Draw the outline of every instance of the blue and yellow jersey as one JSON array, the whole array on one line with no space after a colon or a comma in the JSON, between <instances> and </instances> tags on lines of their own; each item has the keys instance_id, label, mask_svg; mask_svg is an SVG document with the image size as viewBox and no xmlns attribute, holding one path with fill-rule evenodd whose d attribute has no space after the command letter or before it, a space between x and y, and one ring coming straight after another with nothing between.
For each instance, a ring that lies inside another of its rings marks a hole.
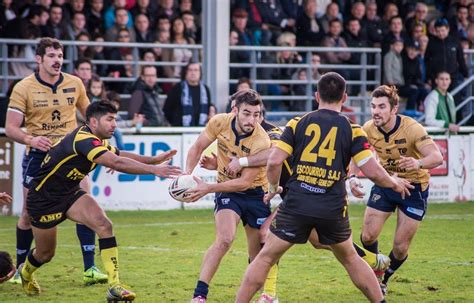
<instances>
[{"instance_id":1,"label":"blue and yellow jersey","mask_svg":"<svg viewBox=\"0 0 474 303\"><path fill-rule=\"evenodd\" d=\"M365 133L359 125L351 124L348 118L335 111L322 109L309 113L300 119L294 119L289 122L276 146L292 156L290 163L292 174L287 184L289 190L293 198L285 199L283 205L286 209L299 214L310 216L330 218L338 218L345 214L347 202L347 196L345 182L349 164L352 158L357 165L361 165L373 156Z\"/></svg>"},{"instance_id":2,"label":"blue and yellow jersey","mask_svg":"<svg viewBox=\"0 0 474 303\"><path fill-rule=\"evenodd\" d=\"M87 125L85 125L75 129L75 130L56 143L49 151L42 162L40 170L34 179L31 188L37 191L41 191L51 196L62 195L66 195L71 192L74 192L79 186L80 181L91 171L97 166L93 161L107 151L111 151L118 155L120 150L108 144L108 140L102 140L93 134Z\"/></svg>"},{"instance_id":3,"label":"blue and yellow jersey","mask_svg":"<svg viewBox=\"0 0 474 303\"><path fill-rule=\"evenodd\" d=\"M429 170L423 169L412 171L407 171L398 167L398 162L401 156L411 157L419 159L423 157L419 151L421 147L431 144L435 144L423 126L415 120L409 117L401 115L397 115L396 119L396 123L393 129L387 133L382 129L375 126L372 119L364 124L363 128L367 134L369 142L375 150L380 164L391 174L396 173L400 177L408 180L413 183L417 183L422 185L422 190L425 190L429 184Z\"/></svg>"},{"instance_id":4,"label":"blue and yellow jersey","mask_svg":"<svg viewBox=\"0 0 474 303\"><path fill-rule=\"evenodd\" d=\"M271 147L271 143L269 137L263 128L258 123L252 133L245 135L239 136L236 127L236 116L232 113L227 114L217 114L207 124L204 132L209 139L213 141L217 139L217 145L218 173L217 182L224 182L241 176L239 174L235 177L228 175L226 169L232 157L246 157L257 153ZM266 167L259 167L260 171L251 188L263 187L266 192L268 186L266 176Z\"/></svg>"}]
</instances>

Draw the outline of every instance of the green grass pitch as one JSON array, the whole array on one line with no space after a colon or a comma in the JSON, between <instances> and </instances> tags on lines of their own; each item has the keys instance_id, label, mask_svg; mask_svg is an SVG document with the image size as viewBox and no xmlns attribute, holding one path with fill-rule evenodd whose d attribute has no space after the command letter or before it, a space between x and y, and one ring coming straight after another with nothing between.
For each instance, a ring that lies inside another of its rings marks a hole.
<instances>
[{"instance_id":1,"label":"green grass pitch","mask_svg":"<svg viewBox=\"0 0 474 303\"><path fill-rule=\"evenodd\" d=\"M213 211L209 210L199 210L107 212L114 223L114 229L119 245L120 279L137 293L136 302L189 302L197 279L202 257L214 238ZM388 302L474 302L474 202L459 204L429 204L428 213L412 244L408 260L392 278L387 298ZM278 290L280 302L365 302L364 298L351 282L345 272L329 251L315 250L308 244L294 246L281 260ZM0 285L0 302L105 302L106 285L82 286L82 260L74 224L68 221L60 225L58 232L58 245L55 258L38 272L37 278L44 292L39 297L29 298L22 291L20 286L6 283ZM211 284L208 302L232 302L247 264L246 244L243 229L239 227L237 236L232 248L223 261ZM16 217L0 217L0 250L7 250L13 255L15 247L15 231ZM394 216L387 222L380 239L379 246L383 253L389 254L396 220ZM358 241L364 209L363 205L351 205L350 214L354 237ZM96 262L101 268L100 256L96 255Z\"/></svg>"}]
</instances>

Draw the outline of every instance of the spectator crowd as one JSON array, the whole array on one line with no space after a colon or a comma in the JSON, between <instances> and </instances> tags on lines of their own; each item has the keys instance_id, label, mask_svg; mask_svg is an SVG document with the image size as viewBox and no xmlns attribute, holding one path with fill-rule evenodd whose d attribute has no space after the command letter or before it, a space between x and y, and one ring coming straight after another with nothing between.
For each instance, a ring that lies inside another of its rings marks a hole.
<instances>
[{"instance_id":1,"label":"spectator crowd","mask_svg":"<svg viewBox=\"0 0 474 303\"><path fill-rule=\"evenodd\" d=\"M278 63L282 67L258 69L259 78L286 80L316 80L329 69L317 68L321 64L361 64L361 55L344 49L356 47L373 47L382 49L382 83L396 86L405 101L403 113L417 118L426 114L426 124L448 126L460 121L462 114L452 112L465 96L464 91L452 97L448 92L470 75L463 50L471 48L474 42L474 0L440 1L386 1L374 0L362 1L322 0L231 0L229 45L290 47L299 46L338 47L340 52L315 52L309 57L294 51L263 52L257 59L260 63ZM62 40L152 43L192 45L201 43L201 20L202 1L194 0L3 0L0 6L0 36L5 38L32 39L48 36ZM91 64L95 60L107 60L132 62L135 58L130 47L77 46L77 56L74 67L75 74L83 80L92 101L121 94L132 95L126 106L114 98L121 110L128 110L128 116L123 123L124 127L139 124L154 126L193 126L204 125L216 110L208 87L201 82L202 70L192 50L181 48L139 48L140 60L152 63L161 61L181 63L173 66L142 65L135 82L103 82L101 78L134 77L134 64ZM305 85L267 84L256 87L262 95L306 95ZM273 110L305 111L302 102L282 101L266 104ZM9 73L23 77L34 72L36 64L26 63L9 64ZM14 46L9 49L10 56L34 59L34 49L29 46ZM230 51L230 63L251 63L250 51ZM250 75L249 68L230 68L230 78L246 82ZM337 69L348 80L360 80L360 71L356 69ZM293 64L304 63L310 59L313 67L311 75L306 68L295 68ZM158 78L174 78L176 83L158 83ZM351 86L348 92L352 95L359 94L358 86ZM368 58L370 64L374 64L374 58ZM231 86L231 93L237 88Z\"/></svg>"}]
</instances>

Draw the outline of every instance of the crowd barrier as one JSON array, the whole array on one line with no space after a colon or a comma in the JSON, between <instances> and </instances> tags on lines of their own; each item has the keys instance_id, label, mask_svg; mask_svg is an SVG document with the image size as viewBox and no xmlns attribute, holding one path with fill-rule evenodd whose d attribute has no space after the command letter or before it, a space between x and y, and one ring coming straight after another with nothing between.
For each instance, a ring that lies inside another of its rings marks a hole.
<instances>
[{"instance_id":1,"label":"crowd barrier","mask_svg":"<svg viewBox=\"0 0 474 303\"><path fill-rule=\"evenodd\" d=\"M117 172L109 175L104 168L100 166L90 174L92 194L103 208L107 210L158 210L204 208L213 207L213 194L209 194L195 203L180 203L171 198L168 193L168 186L171 181L151 175L136 176ZM474 151L474 134L466 133L452 136L440 135L433 136L443 154L444 160L442 166L431 170L430 193L429 202L449 202L474 200L474 180L471 176L474 171L474 166L470 160L471 149ZM154 155L172 149L176 149L177 153L173 160L173 164L184 168L187 154L190 147L196 140L202 128L169 128L155 129L149 133L145 129L140 133L134 133L134 129L124 132L125 150L145 155ZM22 172L21 163L25 146L15 143L7 137L0 137L0 191L12 192L14 200L12 207L4 206L1 210L2 215L20 214L22 205ZM216 173L197 167L193 173L207 182L216 182ZM363 185L368 194L362 199L356 199L350 195L350 201L359 203L366 202L372 184L368 179L362 178ZM204 152L208 154L216 151L217 145L213 144Z\"/></svg>"}]
</instances>

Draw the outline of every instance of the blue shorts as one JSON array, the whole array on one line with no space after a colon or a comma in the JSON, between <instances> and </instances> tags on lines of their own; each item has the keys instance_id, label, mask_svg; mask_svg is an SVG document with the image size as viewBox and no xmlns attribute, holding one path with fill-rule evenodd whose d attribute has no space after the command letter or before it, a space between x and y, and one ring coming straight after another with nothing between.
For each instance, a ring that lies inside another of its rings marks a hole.
<instances>
[{"instance_id":1,"label":"blue shorts","mask_svg":"<svg viewBox=\"0 0 474 303\"><path fill-rule=\"evenodd\" d=\"M229 193L216 193L214 213L216 213L221 210L226 209L231 209L239 215L242 221L244 226L248 224L250 227L259 229L266 219L271 213L270 204L265 204L263 201L264 192L262 188L257 188L255 189L251 189L243 192Z\"/></svg>"},{"instance_id":2,"label":"blue shorts","mask_svg":"<svg viewBox=\"0 0 474 303\"><path fill-rule=\"evenodd\" d=\"M24 155L22 163L23 175L23 186L29 189L31 185L31 182L35 176L36 177L41 167L41 164L47 153L33 148L31 148L28 154Z\"/></svg>"},{"instance_id":3,"label":"blue shorts","mask_svg":"<svg viewBox=\"0 0 474 303\"><path fill-rule=\"evenodd\" d=\"M429 189L428 188L424 191L421 190L421 184L414 184L415 188L410 191L411 195L402 199L399 193L387 188L383 188L376 185L373 186L371 192L367 205L368 206L383 212L394 212L397 207L406 215L411 218L418 221L422 221L427 209L427 202Z\"/></svg>"}]
</instances>

